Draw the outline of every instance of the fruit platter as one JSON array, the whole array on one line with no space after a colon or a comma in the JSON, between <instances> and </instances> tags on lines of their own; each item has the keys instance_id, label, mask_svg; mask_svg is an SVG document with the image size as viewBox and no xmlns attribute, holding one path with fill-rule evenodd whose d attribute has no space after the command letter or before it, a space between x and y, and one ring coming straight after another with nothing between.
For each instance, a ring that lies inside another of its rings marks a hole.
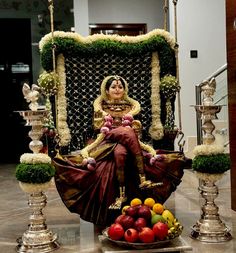
<instances>
[{"instance_id":1,"label":"fruit platter","mask_svg":"<svg viewBox=\"0 0 236 253\"><path fill-rule=\"evenodd\" d=\"M113 223L102 232L103 236L111 242L116 244L118 246L139 249L158 248L168 244L180 236L182 232L183 227L171 211L164 206L164 205L160 203L156 203L153 198L146 198L143 202L140 198L135 198L131 200L130 205L123 206L121 213L115 218Z\"/></svg>"}]
</instances>

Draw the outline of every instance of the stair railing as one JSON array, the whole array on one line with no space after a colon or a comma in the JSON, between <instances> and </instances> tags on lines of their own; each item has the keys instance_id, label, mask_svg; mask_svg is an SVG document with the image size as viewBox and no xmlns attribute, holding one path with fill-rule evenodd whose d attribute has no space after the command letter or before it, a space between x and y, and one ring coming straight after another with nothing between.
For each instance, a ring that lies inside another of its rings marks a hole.
<instances>
[{"instance_id":1,"label":"stair railing","mask_svg":"<svg viewBox=\"0 0 236 253\"><path fill-rule=\"evenodd\" d=\"M213 73L210 76L200 83L196 85L195 86L196 106L197 105L201 105L202 103L202 87L204 83L209 81L213 78L215 78L221 74L225 71L227 70L227 64L225 64ZM203 144L202 143L202 122L200 118L196 115L196 119L197 135L197 145ZM217 102L217 103L226 97L227 97L227 95L223 95L224 98L220 98Z\"/></svg>"}]
</instances>

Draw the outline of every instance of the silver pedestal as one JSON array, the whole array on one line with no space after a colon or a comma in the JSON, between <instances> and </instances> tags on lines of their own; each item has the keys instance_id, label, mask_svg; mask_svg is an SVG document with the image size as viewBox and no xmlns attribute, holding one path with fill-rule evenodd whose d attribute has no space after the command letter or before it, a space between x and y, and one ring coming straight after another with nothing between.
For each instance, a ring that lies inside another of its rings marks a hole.
<instances>
[{"instance_id":1,"label":"silver pedestal","mask_svg":"<svg viewBox=\"0 0 236 253\"><path fill-rule=\"evenodd\" d=\"M44 192L49 186L48 182L45 183L40 185L36 184L28 184L31 189L27 189L27 183L24 187L21 186L22 190L29 194L28 204L32 212L29 218L30 223L27 230L24 233L22 237L17 239L16 251L20 253L44 253L53 251L59 248L59 244L56 240L58 235L52 233L47 227L45 218L41 210L46 206L47 198ZM29 143L29 147L33 152L34 154L38 154L43 146L42 142L40 139L43 133L42 132L43 121L48 114L48 110L44 110L36 111L29 110L27 111L19 111L20 115L26 120L26 126L31 126L31 129L29 133L29 137L33 140Z\"/></svg>"},{"instance_id":2,"label":"silver pedestal","mask_svg":"<svg viewBox=\"0 0 236 253\"><path fill-rule=\"evenodd\" d=\"M215 184L215 181L211 180L202 180L201 187L200 185L199 189L201 196L205 199L205 203L202 207L202 212L201 217L192 228L191 238L196 239L203 242L214 243L227 241L233 239L230 233L230 229L222 222L218 213L218 208L214 202L215 199L218 195L218 188Z\"/></svg>"},{"instance_id":3,"label":"silver pedestal","mask_svg":"<svg viewBox=\"0 0 236 253\"><path fill-rule=\"evenodd\" d=\"M38 192L30 194L28 203L30 208L32 209L32 213L29 218L30 222L28 229L24 233L22 237L17 239L18 246L16 247L16 251L22 253L43 253L50 252L59 248L59 245L56 240L58 235L52 233L47 227L45 222L46 220L41 210L46 206L47 199L46 195L42 192Z\"/></svg>"}]
</instances>

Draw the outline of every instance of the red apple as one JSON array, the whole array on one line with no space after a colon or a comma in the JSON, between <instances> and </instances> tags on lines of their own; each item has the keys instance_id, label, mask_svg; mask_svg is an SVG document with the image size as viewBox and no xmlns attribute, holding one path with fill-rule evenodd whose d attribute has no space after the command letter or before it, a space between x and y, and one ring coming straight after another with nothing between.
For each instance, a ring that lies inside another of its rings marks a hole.
<instances>
[{"instance_id":1,"label":"red apple","mask_svg":"<svg viewBox=\"0 0 236 253\"><path fill-rule=\"evenodd\" d=\"M152 229L148 227L143 227L139 233L139 240L144 243L150 243L155 241L155 235Z\"/></svg>"},{"instance_id":2,"label":"red apple","mask_svg":"<svg viewBox=\"0 0 236 253\"><path fill-rule=\"evenodd\" d=\"M129 207L125 210L125 212L126 214L132 217L135 217L137 215L138 209L136 206L131 206Z\"/></svg>"},{"instance_id":3,"label":"red apple","mask_svg":"<svg viewBox=\"0 0 236 253\"><path fill-rule=\"evenodd\" d=\"M137 221L136 219L134 223L134 228L139 231L140 231L142 227L146 227L147 226L147 222L146 219L142 218L144 217L139 217L138 219L137 217Z\"/></svg>"},{"instance_id":4,"label":"red apple","mask_svg":"<svg viewBox=\"0 0 236 253\"><path fill-rule=\"evenodd\" d=\"M115 223L111 225L108 230L108 236L113 240L120 240L124 235L124 231L123 227L119 224L117 223Z\"/></svg>"},{"instance_id":5,"label":"red apple","mask_svg":"<svg viewBox=\"0 0 236 253\"><path fill-rule=\"evenodd\" d=\"M124 229L125 230L129 228L133 227L134 222L134 218L128 215L123 214L119 215L115 220L115 224L116 223L121 224Z\"/></svg>"},{"instance_id":6,"label":"red apple","mask_svg":"<svg viewBox=\"0 0 236 253\"><path fill-rule=\"evenodd\" d=\"M122 222L121 226L122 225L125 231L127 229L133 227L134 223L134 218L128 215L125 215L125 217L123 217Z\"/></svg>"},{"instance_id":7,"label":"red apple","mask_svg":"<svg viewBox=\"0 0 236 253\"><path fill-rule=\"evenodd\" d=\"M127 242L133 243L137 241L138 241L139 237L138 231L137 230L133 228L130 228L126 230L124 234L124 237Z\"/></svg>"},{"instance_id":8,"label":"red apple","mask_svg":"<svg viewBox=\"0 0 236 253\"><path fill-rule=\"evenodd\" d=\"M123 214L119 215L115 220L115 223L118 223L122 225L122 221L125 216L125 214Z\"/></svg>"},{"instance_id":9,"label":"red apple","mask_svg":"<svg viewBox=\"0 0 236 253\"><path fill-rule=\"evenodd\" d=\"M166 223L160 222L158 222L154 224L152 229L155 235L158 240L164 240L168 234L168 225Z\"/></svg>"},{"instance_id":10,"label":"red apple","mask_svg":"<svg viewBox=\"0 0 236 253\"><path fill-rule=\"evenodd\" d=\"M147 219L145 220L149 220L151 217L151 212L149 207L144 205L142 206L138 209L138 217L141 217Z\"/></svg>"}]
</instances>

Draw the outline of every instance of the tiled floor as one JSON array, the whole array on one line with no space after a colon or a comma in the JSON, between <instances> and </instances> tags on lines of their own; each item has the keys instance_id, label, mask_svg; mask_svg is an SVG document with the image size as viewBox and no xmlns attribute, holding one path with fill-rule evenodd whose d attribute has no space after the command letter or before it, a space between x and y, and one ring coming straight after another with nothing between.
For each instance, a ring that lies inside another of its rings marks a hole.
<instances>
[{"instance_id":1,"label":"tiled floor","mask_svg":"<svg viewBox=\"0 0 236 253\"><path fill-rule=\"evenodd\" d=\"M219 190L219 195L215 202L219 207L220 217L231 230L233 239L224 243L204 243L194 240L189 237L191 230L191 226L195 224L200 217L200 206L204 203L197 190L198 185L198 181L192 171L185 171L183 181L176 191L168 200L165 204L168 208L172 210L184 227L182 237L188 245L192 247L192 251L187 252L200 253L231 253L236 252L236 224L236 212L231 210L230 195L230 180L229 173L222 179L218 182ZM98 236L96 230L92 224L81 220L78 215L70 213L65 207L60 198L54 186L52 186L46 193L48 198L47 205L43 210L48 228L58 235L58 241L61 247L54 252L63 253L89 253L102 252L101 244L98 240ZM13 253L17 245L16 241L27 229L30 211L27 203L28 195L21 190L14 175L14 165L0 165L0 197L1 201L0 208L0 253Z\"/></svg>"}]
</instances>

